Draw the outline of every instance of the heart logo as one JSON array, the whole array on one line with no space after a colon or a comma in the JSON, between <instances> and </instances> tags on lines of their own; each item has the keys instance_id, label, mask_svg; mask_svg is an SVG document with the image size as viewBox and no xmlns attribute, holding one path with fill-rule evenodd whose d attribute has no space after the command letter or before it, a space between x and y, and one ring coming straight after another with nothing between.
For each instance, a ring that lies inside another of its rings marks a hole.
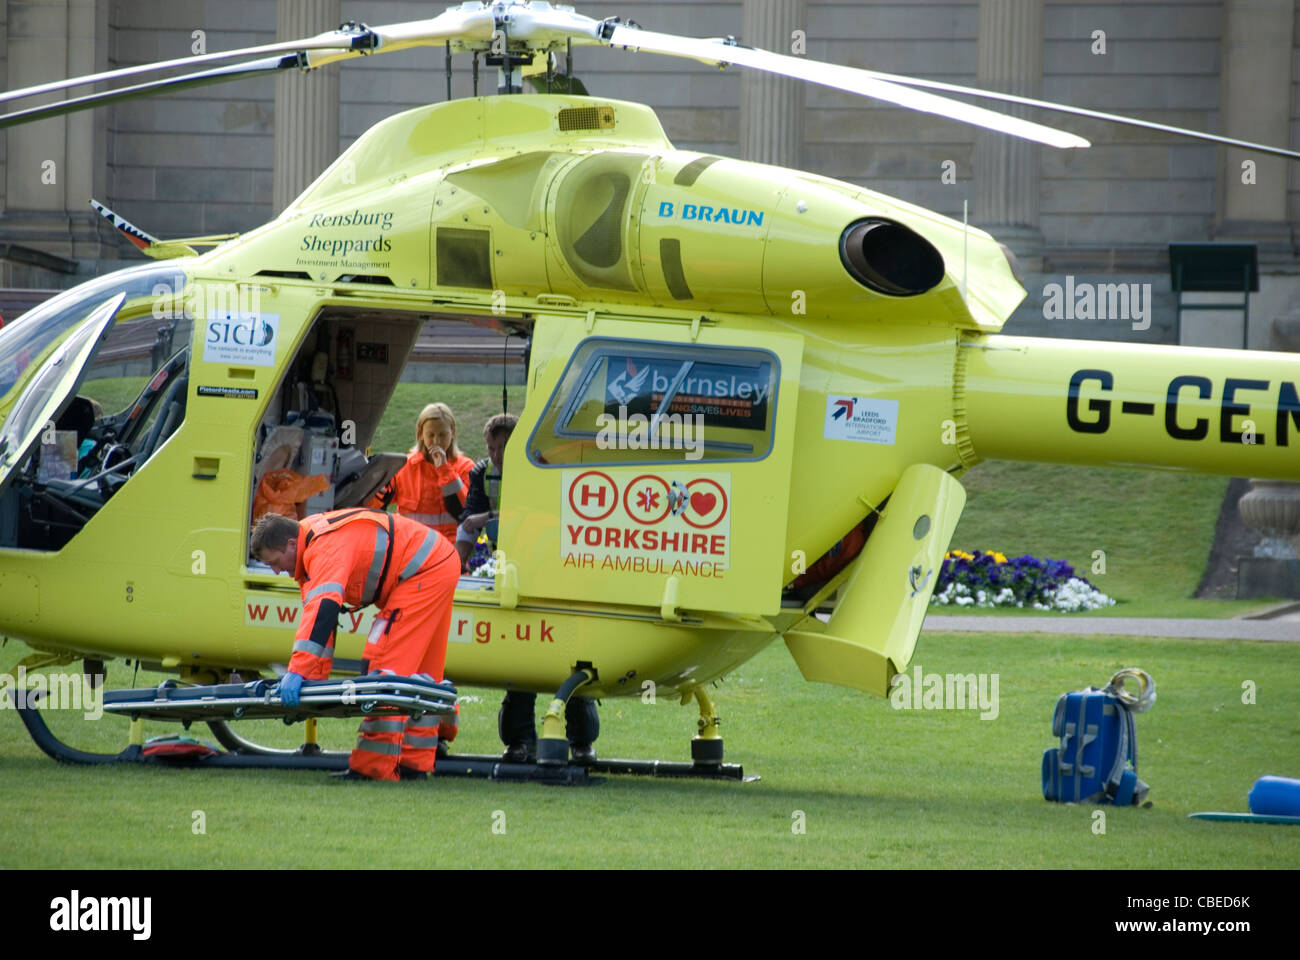
<instances>
[{"instance_id":1,"label":"heart logo","mask_svg":"<svg viewBox=\"0 0 1300 960\"><path fill-rule=\"evenodd\" d=\"M696 493L691 495L690 502L693 511L699 516L703 517L708 515L714 508L717 502L716 495L709 493Z\"/></svg>"}]
</instances>

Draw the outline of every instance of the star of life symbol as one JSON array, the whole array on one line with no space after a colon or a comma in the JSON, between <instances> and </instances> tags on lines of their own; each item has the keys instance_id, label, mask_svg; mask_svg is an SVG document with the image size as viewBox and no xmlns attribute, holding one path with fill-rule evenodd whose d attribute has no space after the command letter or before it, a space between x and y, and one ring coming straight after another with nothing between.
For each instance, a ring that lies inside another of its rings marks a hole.
<instances>
[{"instance_id":1,"label":"star of life symbol","mask_svg":"<svg viewBox=\"0 0 1300 960\"><path fill-rule=\"evenodd\" d=\"M652 490L647 486L639 491L637 495L637 506L642 510L647 512L658 507L660 497L659 493Z\"/></svg>"}]
</instances>

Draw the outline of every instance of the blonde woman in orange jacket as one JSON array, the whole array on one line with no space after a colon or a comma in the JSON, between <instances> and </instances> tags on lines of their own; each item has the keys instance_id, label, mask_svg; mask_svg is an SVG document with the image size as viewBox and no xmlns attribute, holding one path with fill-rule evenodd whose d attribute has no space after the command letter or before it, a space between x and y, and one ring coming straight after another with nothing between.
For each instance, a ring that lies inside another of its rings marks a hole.
<instances>
[{"instance_id":1,"label":"blonde woman in orange jacket","mask_svg":"<svg viewBox=\"0 0 1300 960\"><path fill-rule=\"evenodd\" d=\"M431 403L421 411L416 424L416 445L410 452L406 463L386 486L370 501L369 506L383 508L395 501L399 514L430 526L454 543L459 519L469 490L469 474L475 463L459 451L456 440L456 421L450 408L445 403Z\"/></svg>"}]
</instances>

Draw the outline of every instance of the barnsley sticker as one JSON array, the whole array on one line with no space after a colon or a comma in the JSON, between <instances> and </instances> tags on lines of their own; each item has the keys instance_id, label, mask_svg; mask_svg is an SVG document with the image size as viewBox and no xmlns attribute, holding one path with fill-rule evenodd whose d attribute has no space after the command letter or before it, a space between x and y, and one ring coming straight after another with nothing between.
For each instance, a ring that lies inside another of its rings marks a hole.
<instances>
[{"instance_id":1,"label":"barnsley sticker","mask_svg":"<svg viewBox=\"0 0 1300 960\"><path fill-rule=\"evenodd\" d=\"M730 529L730 474L725 472L564 470L562 474L562 530L560 552L562 567L720 578L728 568Z\"/></svg>"},{"instance_id":2,"label":"barnsley sticker","mask_svg":"<svg viewBox=\"0 0 1300 960\"><path fill-rule=\"evenodd\" d=\"M899 405L897 401L884 399L836 396L828 396L824 429L824 438L893 445L895 443Z\"/></svg>"},{"instance_id":3,"label":"barnsley sticker","mask_svg":"<svg viewBox=\"0 0 1300 960\"><path fill-rule=\"evenodd\" d=\"M211 386L199 385L197 389L198 396L208 396L230 398L257 399L259 390L252 388L243 388L219 386Z\"/></svg>"},{"instance_id":4,"label":"barnsley sticker","mask_svg":"<svg viewBox=\"0 0 1300 960\"><path fill-rule=\"evenodd\" d=\"M223 311L209 318L206 323L203 361L208 362L263 366L274 366L278 338L279 314L256 313L241 311Z\"/></svg>"}]
</instances>

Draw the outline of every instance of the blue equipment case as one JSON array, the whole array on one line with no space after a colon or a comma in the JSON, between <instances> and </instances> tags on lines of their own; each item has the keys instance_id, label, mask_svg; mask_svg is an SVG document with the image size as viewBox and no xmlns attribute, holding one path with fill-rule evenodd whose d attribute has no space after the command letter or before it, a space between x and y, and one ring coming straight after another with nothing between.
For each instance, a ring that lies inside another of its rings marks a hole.
<instances>
[{"instance_id":1,"label":"blue equipment case","mask_svg":"<svg viewBox=\"0 0 1300 960\"><path fill-rule=\"evenodd\" d=\"M1106 689L1095 688L1064 694L1058 699L1053 716L1052 733L1061 739L1059 746L1045 751L1042 761L1042 787L1045 800L1072 803L1101 803L1124 806L1144 803L1149 787L1137 777L1137 749L1134 713L1144 711L1154 698L1154 684L1150 684L1150 698L1134 703L1132 697L1120 697L1116 685L1117 675Z\"/></svg>"}]
</instances>

